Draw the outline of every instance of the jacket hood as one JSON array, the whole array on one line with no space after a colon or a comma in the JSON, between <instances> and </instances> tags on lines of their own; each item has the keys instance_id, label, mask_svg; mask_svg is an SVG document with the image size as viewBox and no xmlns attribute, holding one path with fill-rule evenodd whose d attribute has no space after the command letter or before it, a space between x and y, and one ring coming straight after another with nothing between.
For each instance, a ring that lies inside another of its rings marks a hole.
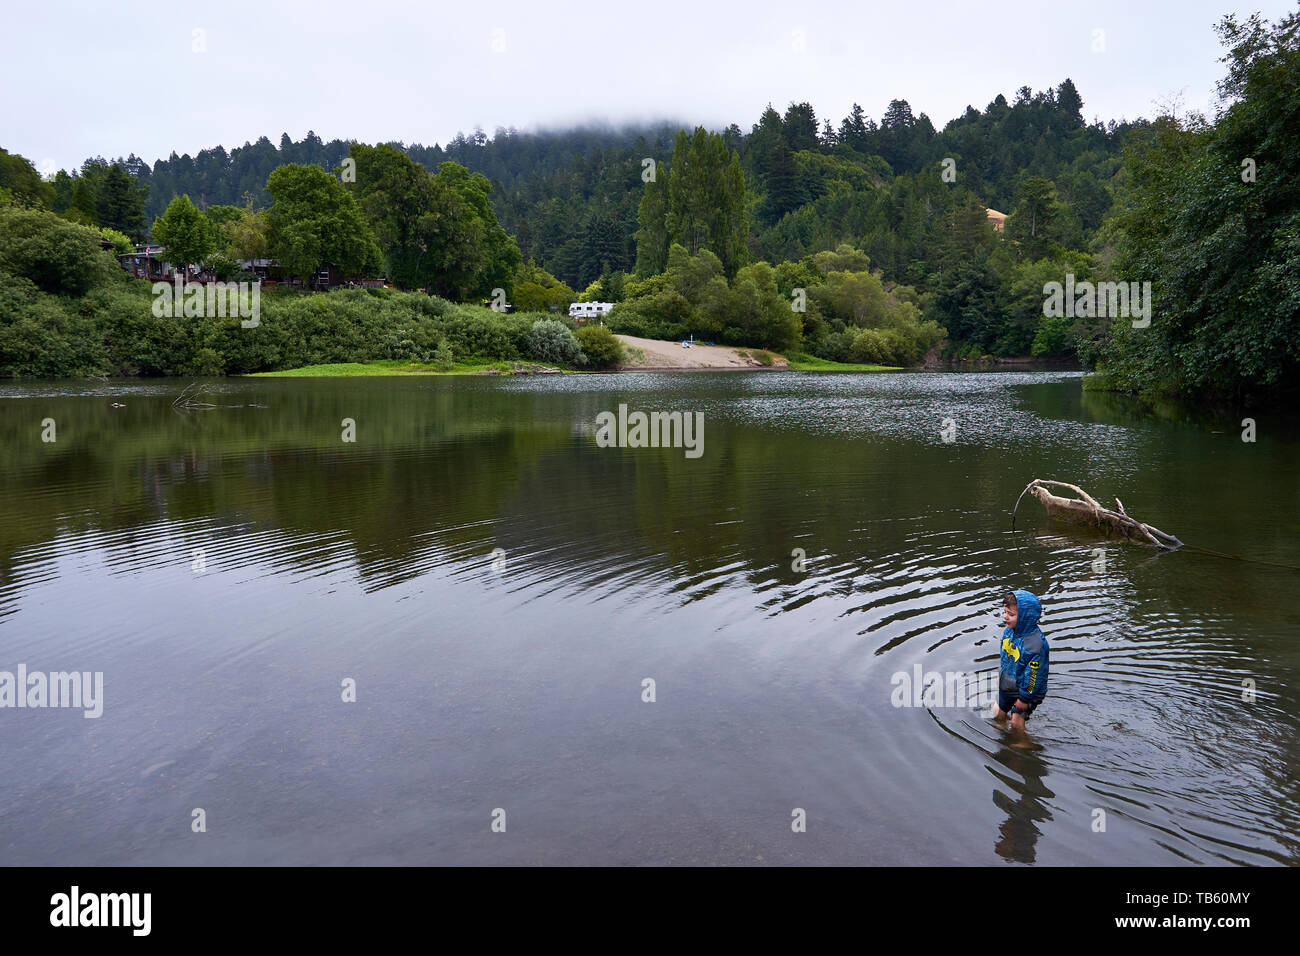
<instances>
[{"instance_id":1,"label":"jacket hood","mask_svg":"<svg viewBox=\"0 0 1300 956\"><path fill-rule=\"evenodd\" d=\"M1019 589L1012 592L1016 600L1018 612L1017 623L1013 633L1017 637L1022 637L1036 626L1042 611L1041 602L1037 596L1027 590Z\"/></svg>"}]
</instances>

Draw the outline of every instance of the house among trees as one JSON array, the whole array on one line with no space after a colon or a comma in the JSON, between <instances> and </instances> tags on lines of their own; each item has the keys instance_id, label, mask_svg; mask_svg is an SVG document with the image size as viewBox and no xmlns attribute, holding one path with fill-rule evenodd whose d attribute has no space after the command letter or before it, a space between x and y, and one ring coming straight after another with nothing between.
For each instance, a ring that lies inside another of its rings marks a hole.
<instances>
[{"instance_id":1,"label":"house among trees","mask_svg":"<svg viewBox=\"0 0 1300 956\"><path fill-rule=\"evenodd\" d=\"M136 246L134 253L118 256L118 262L129 275L154 281L162 280L171 281L176 271L172 265L163 258L164 249L161 245L143 244Z\"/></svg>"},{"instance_id":2,"label":"house among trees","mask_svg":"<svg viewBox=\"0 0 1300 956\"><path fill-rule=\"evenodd\" d=\"M991 208L986 208L987 218L992 224L994 231L999 232L1003 232L1007 214Z\"/></svg>"},{"instance_id":3,"label":"house among trees","mask_svg":"<svg viewBox=\"0 0 1300 956\"><path fill-rule=\"evenodd\" d=\"M276 265L275 260L268 258L257 258L255 259L241 259L235 260L243 271L251 273L257 276L260 281L268 281L271 277L271 271Z\"/></svg>"}]
</instances>

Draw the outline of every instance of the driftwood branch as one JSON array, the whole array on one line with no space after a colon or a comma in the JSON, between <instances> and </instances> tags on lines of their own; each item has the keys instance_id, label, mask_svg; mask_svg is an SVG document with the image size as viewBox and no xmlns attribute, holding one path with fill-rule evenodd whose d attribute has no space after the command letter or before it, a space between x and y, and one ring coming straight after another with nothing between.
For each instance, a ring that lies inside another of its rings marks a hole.
<instances>
[{"instance_id":1,"label":"driftwood branch","mask_svg":"<svg viewBox=\"0 0 1300 956\"><path fill-rule=\"evenodd\" d=\"M249 407L264 408L268 406L257 404L246 404L240 405L220 404L196 400L206 392L209 386L205 385L200 386L195 382L191 382L172 403L173 408L184 410L222 408L238 408Z\"/></svg>"},{"instance_id":2,"label":"driftwood branch","mask_svg":"<svg viewBox=\"0 0 1300 956\"><path fill-rule=\"evenodd\" d=\"M1119 531L1129 538L1139 540L1165 550L1176 550L1184 546L1181 540L1147 523L1136 520L1129 515L1119 499L1115 499L1118 510L1107 509L1076 485L1053 480L1035 479L1026 486L1017 500L1016 509L1026 493L1031 494L1043 504L1049 516L1072 522ZM1069 498L1057 495L1049 490L1049 486L1073 491L1077 497ZM1012 526L1014 530L1015 509L1013 509Z\"/></svg>"}]
</instances>

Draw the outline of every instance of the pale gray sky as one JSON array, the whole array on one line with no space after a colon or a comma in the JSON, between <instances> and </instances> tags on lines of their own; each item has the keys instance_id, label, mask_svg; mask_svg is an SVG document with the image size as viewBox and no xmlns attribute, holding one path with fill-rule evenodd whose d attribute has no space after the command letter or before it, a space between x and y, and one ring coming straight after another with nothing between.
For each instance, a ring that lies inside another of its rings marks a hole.
<instances>
[{"instance_id":1,"label":"pale gray sky","mask_svg":"<svg viewBox=\"0 0 1300 956\"><path fill-rule=\"evenodd\" d=\"M1096 2L953 2L949 0L727 3L663 0L642 3L493 0L459 3L227 0L221 3L116 3L45 0L9 7L0 41L0 145L47 169L78 166L87 157L138 154L148 161L221 144L228 148L286 131L297 140L311 128L322 138L441 143L476 126L532 128L592 119L613 120L670 117L718 128L734 121L747 131L770 100L782 112L789 102L806 100L837 126L856 100L877 121L891 98L905 98L940 128L971 104L980 110L1001 91L1010 98L1021 85L1041 90L1071 76L1083 96L1086 119L1151 116L1154 102L1181 94L1185 107L1210 112L1222 51L1212 27L1223 13L1259 11L1272 21L1296 7L1281 0L1100 0Z\"/></svg>"}]
</instances>

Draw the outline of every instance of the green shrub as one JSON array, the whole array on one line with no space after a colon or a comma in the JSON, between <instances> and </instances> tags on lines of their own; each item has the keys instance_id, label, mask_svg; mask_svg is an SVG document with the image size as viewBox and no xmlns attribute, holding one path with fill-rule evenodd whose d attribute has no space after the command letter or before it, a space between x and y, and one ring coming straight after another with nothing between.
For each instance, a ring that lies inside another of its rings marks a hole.
<instances>
[{"instance_id":1,"label":"green shrub","mask_svg":"<svg viewBox=\"0 0 1300 956\"><path fill-rule=\"evenodd\" d=\"M408 295L413 308L423 316L433 318L441 318L456 308L448 300L435 296L414 293Z\"/></svg>"},{"instance_id":2,"label":"green shrub","mask_svg":"<svg viewBox=\"0 0 1300 956\"><path fill-rule=\"evenodd\" d=\"M583 352L593 366L601 368L615 365L624 360L624 349L622 343L606 326L584 326L578 329L575 334Z\"/></svg>"},{"instance_id":3,"label":"green shrub","mask_svg":"<svg viewBox=\"0 0 1300 956\"><path fill-rule=\"evenodd\" d=\"M581 364L585 359L578 340L572 331L562 323L551 319L538 319L533 323L529 337L529 355L542 362Z\"/></svg>"},{"instance_id":4,"label":"green shrub","mask_svg":"<svg viewBox=\"0 0 1300 956\"><path fill-rule=\"evenodd\" d=\"M135 251L130 239L126 234L105 226L99 228L100 235L113 243L112 255L117 256L130 255Z\"/></svg>"},{"instance_id":5,"label":"green shrub","mask_svg":"<svg viewBox=\"0 0 1300 956\"><path fill-rule=\"evenodd\" d=\"M473 357L511 359L520 357L520 351L500 315L484 308L469 306L462 307L457 313L447 317L445 323L447 339L454 353L462 357Z\"/></svg>"},{"instance_id":6,"label":"green shrub","mask_svg":"<svg viewBox=\"0 0 1300 956\"><path fill-rule=\"evenodd\" d=\"M204 261L203 265L215 275L219 281L239 281L244 274L239 264L234 260L217 252Z\"/></svg>"},{"instance_id":7,"label":"green shrub","mask_svg":"<svg viewBox=\"0 0 1300 956\"><path fill-rule=\"evenodd\" d=\"M81 295L105 278L109 270L114 268L113 258L101 249L99 230L74 224L45 211L15 207L0 207L0 269L28 279L44 291Z\"/></svg>"},{"instance_id":8,"label":"green shrub","mask_svg":"<svg viewBox=\"0 0 1300 956\"><path fill-rule=\"evenodd\" d=\"M886 364L886 359L891 358L889 345L884 334L884 330L874 329L860 329L853 335L849 351L849 360L856 363L871 364Z\"/></svg>"},{"instance_id":9,"label":"green shrub","mask_svg":"<svg viewBox=\"0 0 1300 956\"><path fill-rule=\"evenodd\" d=\"M197 350L188 366L187 374L203 377L212 377L224 375L225 363L224 357L212 348L205 347Z\"/></svg>"}]
</instances>

